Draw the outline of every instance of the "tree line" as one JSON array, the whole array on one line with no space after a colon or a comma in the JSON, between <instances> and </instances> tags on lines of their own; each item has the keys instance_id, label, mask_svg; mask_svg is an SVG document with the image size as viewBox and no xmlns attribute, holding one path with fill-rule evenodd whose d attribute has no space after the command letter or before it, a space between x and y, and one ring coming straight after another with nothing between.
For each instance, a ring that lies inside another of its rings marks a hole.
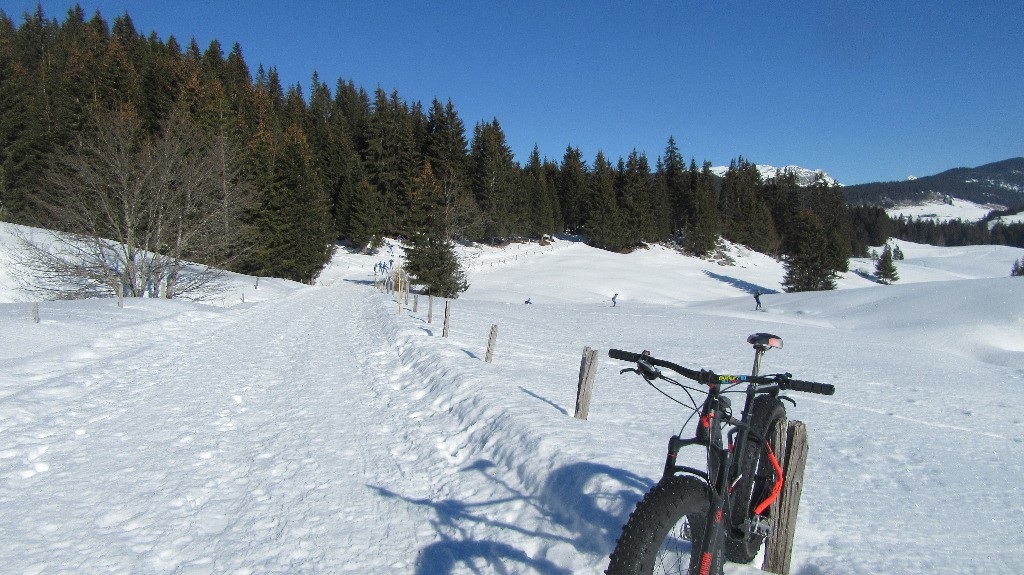
<instances>
[{"instance_id":1,"label":"tree line","mask_svg":"<svg viewBox=\"0 0 1024 575\"><path fill-rule=\"evenodd\" d=\"M883 208L874 206L854 206L849 208L852 225L851 247L854 257L868 257L870 247L883 245L890 237L918 243L940 246L1003 245L1024 248L1024 223L1007 223L1000 221L998 217L1018 213L1022 208L1011 208L993 211L979 221L965 221L958 219L942 221L933 218L902 216L891 218Z\"/></svg>"},{"instance_id":2,"label":"tree line","mask_svg":"<svg viewBox=\"0 0 1024 575\"><path fill-rule=\"evenodd\" d=\"M469 130L451 101L413 102L379 88L370 93L350 80L338 79L333 89L314 72L307 92L301 85L283 86L275 68L259 66L253 76L237 42L227 53L216 39L205 48L138 32L126 12L109 23L97 11L90 19L76 4L61 23L37 9L18 24L0 11L0 219L79 234L108 235L124 243L129 237L142 251L169 256L158 274L130 280L120 276L118 290L142 293L155 279L171 290L181 260L217 265L237 272L313 282L339 240L359 249L377 244L384 236L404 236L410 243L409 268L434 293L453 296L466 287L452 248L456 241L498 243L570 233L603 250L626 251L654 242L673 242L689 254L706 257L717 251L720 237L784 259L787 266L786 289L828 289L856 247L854 224L840 189L822 182L802 189L790 173L763 179L755 166L739 156L721 178L711 173L709 162L686 161L672 136L654 163L642 151L614 160L600 152L591 160L569 145L560 159L542 158L536 146L523 165L516 161L498 119L478 122ZM140 265L136 256L101 254L98 262L116 260L119 272ZM101 175L96 166L120 160Z\"/></svg>"}]
</instances>

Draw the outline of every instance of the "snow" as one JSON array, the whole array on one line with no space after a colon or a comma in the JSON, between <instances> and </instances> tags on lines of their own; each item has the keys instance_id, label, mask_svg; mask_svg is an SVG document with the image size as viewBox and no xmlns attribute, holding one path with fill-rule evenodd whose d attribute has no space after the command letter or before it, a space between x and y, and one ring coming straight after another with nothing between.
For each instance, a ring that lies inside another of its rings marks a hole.
<instances>
[{"instance_id":1,"label":"snow","mask_svg":"<svg viewBox=\"0 0 1024 575\"><path fill-rule=\"evenodd\" d=\"M982 205L958 198L954 198L948 203L933 201L917 205L900 206L886 210L889 216L895 219L901 216L934 220L939 222L959 219L963 221L978 221L982 219L995 209L1003 209L1004 206Z\"/></svg>"},{"instance_id":2,"label":"snow","mask_svg":"<svg viewBox=\"0 0 1024 575\"><path fill-rule=\"evenodd\" d=\"M763 369L836 385L834 397L796 394L788 415L807 423L811 444L794 551L793 574L1013 573L1023 557L1024 455L1024 316L1021 279L1005 277L1024 250L997 246L939 248L902 242L898 284L883 287L852 271L834 292L782 294L782 266L770 258L730 245L731 266L696 260L659 246L626 255L603 252L569 240L464 250L471 289L451 304L451 337L441 337L444 302L419 299L415 310L372 288L373 264L391 256L338 252L315 286L232 275L229 291L205 303L155 300L39 302L40 324L31 322L31 296L22 291L10 266L11 226L0 225L0 462L0 563L8 573L543 573L601 573L627 514L660 473L666 442L688 415L607 358L607 348L642 349L689 366L748 373L753 357L745 336L761 330L781 335L786 347L768 352ZM582 347L598 348L600 362L588 421L572 418ZM493 363L483 361L490 325L499 326ZM754 312L753 289L761 290L766 312ZM727 574L752 574L756 568L729 564ZM851 269L871 269L871 260L854 260Z\"/></svg>"},{"instance_id":3,"label":"snow","mask_svg":"<svg viewBox=\"0 0 1024 575\"><path fill-rule=\"evenodd\" d=\"M837 185L841 186L842 184L820 169L809 169L794 165L789 165L782 167L778 167L766 164L755 164L761 176L766 181L775 177L780 170L785 173L794 173L797 178L797 184L801 186L809 186L815 183L819 178L827 185ZM711 168L711 172L720 177L724 177L728 171L728 166L717 166Z\"/></svg>"}]
</instances>

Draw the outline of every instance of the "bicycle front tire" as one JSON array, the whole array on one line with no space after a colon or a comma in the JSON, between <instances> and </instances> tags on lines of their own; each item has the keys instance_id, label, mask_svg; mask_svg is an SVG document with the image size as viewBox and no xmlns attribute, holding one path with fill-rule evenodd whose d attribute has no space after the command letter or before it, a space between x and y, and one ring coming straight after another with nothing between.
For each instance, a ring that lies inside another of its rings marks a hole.
<instances>
[{"instance_id":1,"label":"bicycle front tire","mask_svg":"<svg viewBox=\"0 0 1024 575\"><path fill-rule=\"evenodd\" d=\"M676 476L661 481L653 487L637 505L623 529L610 559L606 575L649 575L675 573L700 574L701 558L700 548L709 506L709 495L707 485L696 477ZM720 551L711 561L708 573L720 575L722 568L722 555Z\"/></svg>"}]
</instances>

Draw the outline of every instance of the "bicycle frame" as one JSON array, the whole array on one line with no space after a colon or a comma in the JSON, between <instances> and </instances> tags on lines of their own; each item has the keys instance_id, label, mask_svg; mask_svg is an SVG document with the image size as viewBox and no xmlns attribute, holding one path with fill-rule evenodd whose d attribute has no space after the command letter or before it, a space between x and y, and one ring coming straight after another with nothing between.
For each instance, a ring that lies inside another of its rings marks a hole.
<instances>
[{"instance_id":1,"label":"bicycle frame","mask_svg":"<svg viewBox=\"0 0 1024 575\"><path fill-rule=\"evenodd\" d=\"M736 538L749 536L746 531L736 531L748 517L736 518L731 517L730 492L735 461L745 461L744 454L751 448L750 439L761 442L767 439L762 437L751 437L753 432L746 424L750 419L755 398L759 395L778 396L778 388L766 388L757 384L761 360L768 348L782 345L781 344L755 343L755 358L751 376L747 383L744 406L739 419L728 421L723 417L731 403L722 395L723 382L739 383L747 379L730 376L714 376L708 373L702 382L708 386L707 396L701 408L697 431L693 438L684 439L677 435L670 438L662 480L680 473L695 475L703 480L708 486L711 500L704 534L702 562L711 560L721 544L723 529L731 529L730 535ZM678 454L681 449L693 445L702 446L707 452L707 472L691 467L677 464ZM776 483L769 498L757 506L760 512L776 498L783 480L782 471L772 453L771 458L776 470ZM733 427L726 433L727 442L723 443L722 428L731 423Z\"/></svg>"},{"instance_id":2,"label":"bicycle frame","mask_svg":"<svg viewBox=\"0 0 1024 575\"><path fill-rule=\"evenodd\" d=\"M701 408L697 434L688 440L676 435L670 439L662 480L680 473L695 475L708 484L710 499L709 511L703 533L704 539L701 543L702 555L701 559L702 565L710 563L722 544L724 529L733 527L729 504L731 476L730 472L736 459L737 451L728 447L738 445L745 451L749 430L740 423L748 420L757 390L756 382L748 384L747 399L739 423L726 433L727 442L723 443L723 427L728 423L723 416L725 412L722 408L723 397L721 393L722 382L708 382L709 389L707 397ZM694 445L701 446L707 451L707 472L691 467L677 464L678 453L682 448ZM745 536L745 533L734 533L736 537ZM734 442L736 434L741 434L737 440L741 443Z\"/></svg>"},{"instance_id":3,"label":"bicycle frame","mask_svg":"<svg viewBox=\"0 0 1024 575\"><path fill-rule=\"evenodd\" d=\"M781 338L767 333L755 333L746 339L755 348L755 358L751 375L719 375L711 371L691 369L653 356L647 351L639 353L610 348L608 357L635 364L635 368L622 369L619 373L634 372L664 395L674 398L653 383L660 379L684 389L692 403L677 402L692 408L689 418L700 415L693 438L682 438L682 431L670 439L661 481L645 497L627 523L611 557L610 569L618 573L633 573L632 569L656 560L666 533L650 529L664 529L662 509L676 501L674 488L697 497L697 487L690 478L680 481L677 476L693 476L705 487L708 506L699 540L692 539L697 530L675 536L692 542L691 571L705 575L727 557L742 557L747 562L768 532L765 511L778 496L783 479L783 473L768 437L778 429L776 422L784 421L785 411L779 400L795 401L779 394L786 390L831 395L836 391L833 385L793 379L789 372L759 376L761 359L768 348L782 348ZM706 454L706 471L678 463L678 455L683 447L702 447ZM690 387L662 374L658 367L664 367L701 385L700 389ZM742 409L735 418L727 393L744 393L745 399ZM684 505L690 506L686 516L694 522L703 510L691 497ZM702 403L690 391L706 393ZM775 476L770 495L765 493ZM760 395L771 399L766 403L759 400ZM675 507L673 512L682 512L684 507Z\"/></svg>"}]
</instances>

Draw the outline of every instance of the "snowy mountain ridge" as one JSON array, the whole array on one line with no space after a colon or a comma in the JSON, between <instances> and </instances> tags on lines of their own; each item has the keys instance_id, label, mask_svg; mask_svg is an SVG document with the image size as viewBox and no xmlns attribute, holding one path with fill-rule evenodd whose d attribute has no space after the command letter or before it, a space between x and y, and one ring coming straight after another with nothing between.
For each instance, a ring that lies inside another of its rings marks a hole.
<instances>
[{"instance_id":1,"label":"snowy mountain ridge","mask_svg":"<svg viewBox=\"0 0 1024 575\"><path fill-rule=\"evenodd\" d=\"M779 172L786 173L792 173L796 175L798 185L806 187L811 185L820 179L829 185L834 185L843 186L837 181L822 170L818 169L809 169L794 165L788 165L781 168L765 164L755 164L760 173L763 181L776 177ZM724 177L728 170L728 166L711 167L711 172L720 177Z\"/></svg>"}]
</instances>

